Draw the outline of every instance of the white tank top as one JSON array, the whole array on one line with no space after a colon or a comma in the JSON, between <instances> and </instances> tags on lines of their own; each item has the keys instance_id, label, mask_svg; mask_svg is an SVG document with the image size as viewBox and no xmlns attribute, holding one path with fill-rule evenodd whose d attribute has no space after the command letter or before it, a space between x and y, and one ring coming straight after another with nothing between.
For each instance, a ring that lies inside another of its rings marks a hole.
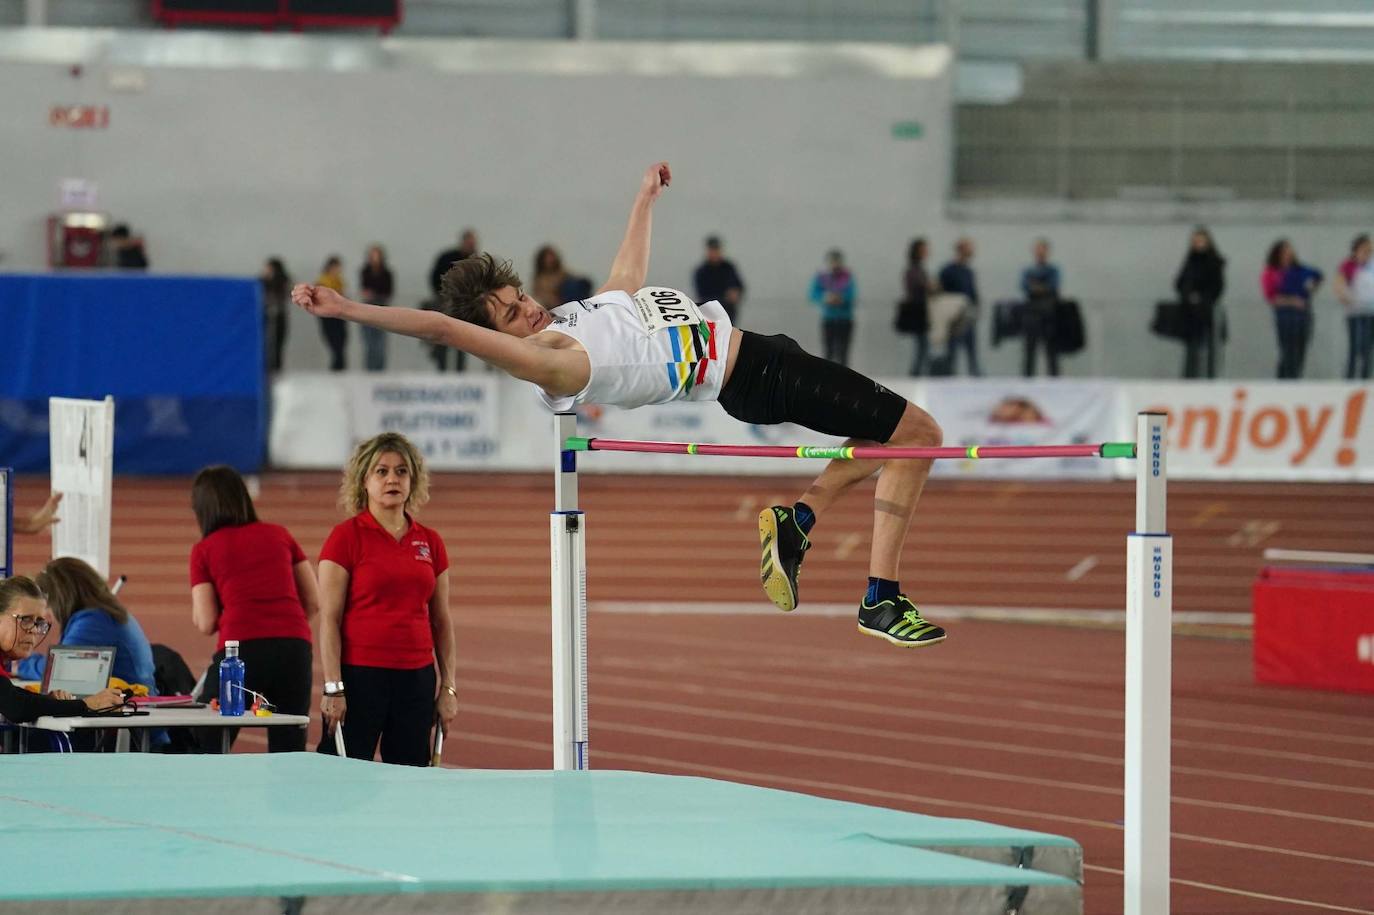
<instances>
[{"instance_id":1,"label":"white tank top","mask_svg":"<svg viewBox=\"0 0 1374 915\"><path fill-rule=\"evenodd\" d=\"M630 408L673 401L708 401L717 399L723 382L731 333L731 323L721 303L713 301L697 306L685 294L662 287L647 287L631 295L615 289L585 300L568 303L552 310L555 321L544 332L561 333L579 342L591 361L588 385L575 396L553 397L539 389L540 399L555 412L569 411L574 404L598 404Z\"/></svg>"}]
</instances>

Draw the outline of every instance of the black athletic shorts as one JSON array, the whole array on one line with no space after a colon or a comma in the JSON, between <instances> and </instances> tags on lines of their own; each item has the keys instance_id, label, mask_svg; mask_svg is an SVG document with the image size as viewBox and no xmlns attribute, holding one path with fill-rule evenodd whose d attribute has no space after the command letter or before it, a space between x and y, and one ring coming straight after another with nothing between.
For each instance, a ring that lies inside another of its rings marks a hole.
<instances>
[{"instance_id":1,"label":"black athletic shorts","mask_svg":"<svg viewBox=\"0 0 1374 915\"><path fill-rule=\"evenodd\" d=\"M886 443L892 436L906 408L906 399L876 382L848 368L805 352L796 341L785 335L766 336L743 331L732 374L717 399L730 416L750 424L773 424L791 422L824 434Z\"/></svg>"}]
</instances>

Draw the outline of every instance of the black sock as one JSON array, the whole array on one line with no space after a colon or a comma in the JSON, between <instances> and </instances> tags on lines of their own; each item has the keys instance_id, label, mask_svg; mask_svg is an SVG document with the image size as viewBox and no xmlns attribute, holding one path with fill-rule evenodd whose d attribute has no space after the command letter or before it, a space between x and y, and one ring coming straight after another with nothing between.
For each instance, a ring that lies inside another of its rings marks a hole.
<instances>
[{"instance_id":1,"label":"black sock","mask_svg":"<svg viewBox=\"0 0 1374 915\"><path fill-rule=\"evenodd\" d=\"M900 594L900 582L873 577L868 578L868 588L865 598L865 604L873 606L885 600L894 599Z\"/></svg>"},{"instance_id":2,"label":"black sock","mask_svg":"<svg viewBox=\"0 0 1374 915\"><path fill-rule=\"evenodd\" d=\"M798 526L804 534L808 534L814 525L816 518L814 511L805 503L799 501L794 504L794 517Z\"/></svg>"}]
</instances>

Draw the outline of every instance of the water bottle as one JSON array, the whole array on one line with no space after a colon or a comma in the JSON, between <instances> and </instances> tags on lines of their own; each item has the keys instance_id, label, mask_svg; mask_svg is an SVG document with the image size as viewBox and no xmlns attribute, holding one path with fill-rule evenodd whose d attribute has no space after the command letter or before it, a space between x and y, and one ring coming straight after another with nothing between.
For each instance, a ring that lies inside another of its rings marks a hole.
<instances>
[{"instance_id":1,"label":"water bottle","mask_svg":"<svg viewBox=\"0 0 1374 915\"><path fill-rule=\"evenodd\" d=\"M229 639L225 644L225 656L220 664L219 675L219 702L221 716L242 716L245 711L245 693L243 688L245 669L244 663L239 657L239 641Z\"/></svg>"}]
</instances>

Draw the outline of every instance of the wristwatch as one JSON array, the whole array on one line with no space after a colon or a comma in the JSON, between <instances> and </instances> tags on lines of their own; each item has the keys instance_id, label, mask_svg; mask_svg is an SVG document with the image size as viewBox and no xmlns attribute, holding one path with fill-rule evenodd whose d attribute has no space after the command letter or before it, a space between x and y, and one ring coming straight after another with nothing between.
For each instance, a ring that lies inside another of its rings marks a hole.
<instances>
[{"instance_id":1,"label":"wristwatch","mask_svg":"<svg viewBox=\"0 0 1374 915\"><path fill-rule=\"evenodd\" d=\"M450 685L446 685L442 687L444 691L456 698L457 696L456 688Z\"/></svg>"},{"instance_id":2,"label":"wristwatch","mask_svg":"<svg viewBox=\"0 0 1374 915\"><path fill-rule=\"evenodd\" d=\"M323 693L325 697L343 696L345 693L345 688L344 681L325 681L323 687Z\"/></svg>"}]
</instances>

